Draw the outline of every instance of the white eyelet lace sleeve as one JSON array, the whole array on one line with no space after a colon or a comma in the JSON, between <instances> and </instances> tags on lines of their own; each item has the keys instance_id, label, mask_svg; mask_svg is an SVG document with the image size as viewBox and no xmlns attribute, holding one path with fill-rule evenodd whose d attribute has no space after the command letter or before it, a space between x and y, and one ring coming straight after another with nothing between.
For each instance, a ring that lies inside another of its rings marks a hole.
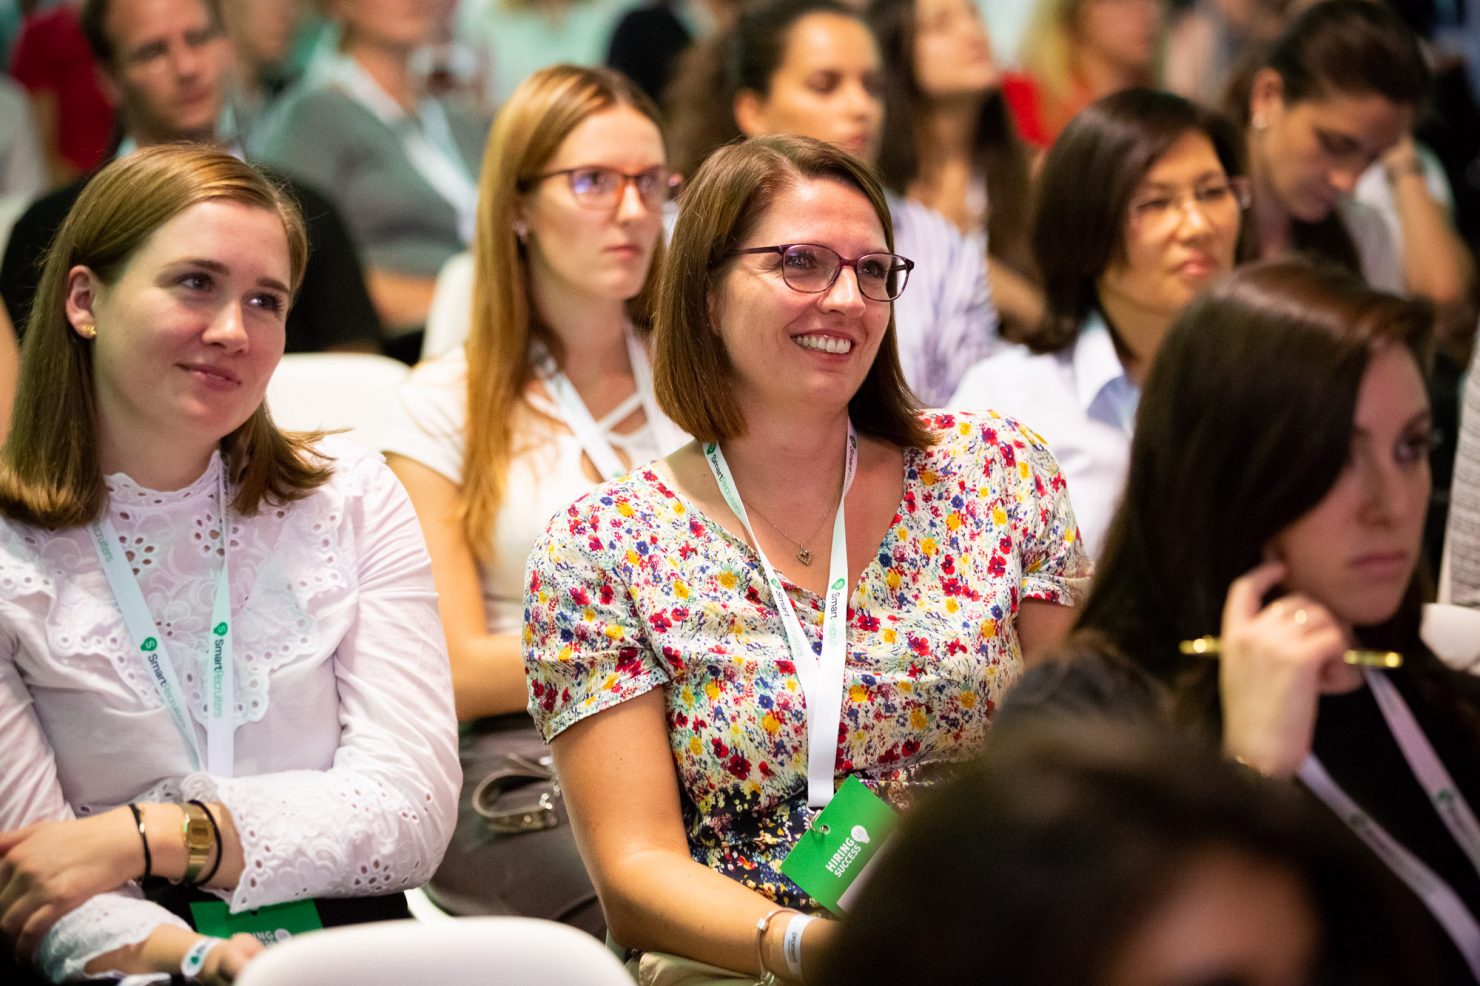
<instances>
[{"instance_id":1,"label":"white eyelet lace sleeve","mask_svg":"<svg viewBox=\"0 0 1480 986\"><path fill-rule=\"evenodd\" d=\"M334 475L306 498L234 518L229 533L230 581L236 661L235 777L200 774L132 648L85 529L45 530L0 519L0 831L39 820L89 816L126 802L200 798L225 804L241 836L247 868L227 903L236 911L305 897L380 895L424 882L436 867L452 831L461 781L449 669L425 544L408 498L380 457L340 439L324 440ZM218 457L195 484L171 493L145 490L121 475L109 476L109 514L183 685L200 743L204 743L203 665L211 599L220 565L220 517L214 501ZM127 888L96 897L62 918L43 940L38 959L52 978L79 977L88 961L177 920Z\"/></svg>"},{"instance_id":2,"label":"white eyelet lace sleeve","mask_svg":"<svg viewBox=\"0 0 1480 986\"><path fill-rule=\"evenodd\" d=\"M41 820L65 820L75 816L63 796L51 750L36 718L29 695L13 661L16 640L7 635L0 637L0 747L5 751L0 757L0 832ZM97 956L144 940L160 925L187 926L168 911L141 898L136 887L130 885L113 892L98 895L62 917L44 939L35 959L46 977L57 982L85 977L85 965Z\"/></svg>"},{"instance_id":3,"label":"white eyelet lace sleeve","mask_svg":"<svg viewBox=\"0 0 1480 986\"><path fill-rule=\"evenodd\" d=\"M315 896L358 896L387 893L424 883L439 862L452 832L461 780L449 668L424 539L407 495L379 458L352 466L339 462L364 484L360 495L345 498L343 523L348 530L340 542L358 553L356 609L333 657L339 700L340 741L328 770L297 770L229 778L192 773L181 784L186 797L225 803L240 834L246 862L243 875L229 902L233 911Z\"/></svg>"}]
</instances>

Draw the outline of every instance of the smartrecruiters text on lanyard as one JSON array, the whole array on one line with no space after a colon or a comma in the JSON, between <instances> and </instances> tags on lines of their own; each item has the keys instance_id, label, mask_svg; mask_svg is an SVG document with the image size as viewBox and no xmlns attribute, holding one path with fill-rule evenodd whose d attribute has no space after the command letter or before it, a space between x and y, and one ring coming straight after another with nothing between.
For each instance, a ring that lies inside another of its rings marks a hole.
<instances>
[{"instance_id":1,"label":"smartrecruiters text on lanyard","mask_svg":"<svg viewBox=\"0 0 1480 986\"><path fill-rule=\"evenodd\" d=\"M824 609L821 656L814 653L776 570L760 546L719 444L706 443L703 452L723 498L752 541L782 625L807 707L807 800L811 809L824 809L784 862L781 870L824 906L839 912L846 908L851 891L893 829L895 820L892 811L853 777L835 795L834 788L846 657L847 599L849 594L845 502L856 472L858 439L850 420L848 428L844 478L833 530Z\"/></svg>"},{"instance_id":2,"label":"smartrecruiters text on lanyard","mask_svg":"<svg viewBox=\"0 0 1480 986\"><path fill-rule=\"evenodd\" d=\"M1453 940L1476 980L1480 982L1480 925L1451 886L1389 833L1336 784L1313 753L1300 766L1299 779L1334 812L1411 888ZM1394 684L1380 672L1364 668L1366 681L1392 734L1412 772L1429 797L1431 805L1476 870L1480 874L1480 824Z\"/></svg>"},{"instance_id":3,"label":"smartrecruiters text on lanyard","mask_svg":"<svg viewBox=\"0 0 1480 986\"><path fill-rule=\"evenodd\" d=\"M105 575L121 611L131 642L199 769L221 777L232 776L234 756L234 676L230 606L228 548L231 521L224 463L218 472L217 493L221 516L222 562L214 593L206 667L206 717L207 748L203 757L184 693L167 650L165 639L148 610L147 603L110 520L105 516L90 525L90 533Z\"/></svg>"}]
</instances>

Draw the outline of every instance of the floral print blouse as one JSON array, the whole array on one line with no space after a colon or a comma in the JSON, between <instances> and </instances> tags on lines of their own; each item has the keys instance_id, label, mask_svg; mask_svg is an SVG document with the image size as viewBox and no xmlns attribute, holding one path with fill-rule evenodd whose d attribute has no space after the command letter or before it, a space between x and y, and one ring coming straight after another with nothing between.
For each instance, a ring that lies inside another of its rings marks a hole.
<instances>
[{"instance_id":1,"label":"floral print blouse","mask_svg":"<svg viewBox=\"0 0 1480 986\"><path fill-rule=\"evenodd\" d=\"M573 723L653 689L662 688L693 858L790 907L816 908L808 896L780 873L780 863L806 828L806 708L780 620L754 550L677 495L647 469L599 487L556 516L531 555L525 603L524 648L532 714L548 740ZM842 719L836 768L839 781L852 774L896 807L908 806L912 788L936 780L944 767L972 756L982 744L996 701L1022 667L1014 616L1024 598L1073 605L1090 574L1063 478L1044 441L1020 424L994 414L937 413L922 418L937 444L905 450L904 492L893 522L850 596ZM781 577L814 650L820 653L824 599L791 583L782 569Z\"/></svg>"}]
</instances>

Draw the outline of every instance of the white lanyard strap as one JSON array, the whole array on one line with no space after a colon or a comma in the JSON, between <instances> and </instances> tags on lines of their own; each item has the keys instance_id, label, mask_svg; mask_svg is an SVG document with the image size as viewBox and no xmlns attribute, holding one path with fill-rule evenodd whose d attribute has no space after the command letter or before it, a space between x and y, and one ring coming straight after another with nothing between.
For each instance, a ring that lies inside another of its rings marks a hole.
<instances>
[{"instance_id":1,"label":"white lanyard strap","mask_svg":"<svg viewBox=\"0 0 1480 986\"><path fill-rule=\"evenodd\" d=\"M475 229L477 185L464 162L443 108L433 99L423 99L419 102L415 121L351 56L341 56L331 68L332 77L343 91L379 119L400 141L407 160L437 194L446 200L457 214L459 236L464 243L471 243Z\"/></svg>"},{"instance_id":2,"label":"white lanyard strap","mask_svg":"<svg viewBox=\"0 0 1480 986\"><path fill-rule=\"evenodd\" d=\"M660 455L669 454L688 442L690 437L662 412L656 400L652 366L645 346L629 323L626 328L626 343L637 392L642 404L649 431Z\"/></svg>"},{"instance_id":3,"label":"white lanyard strap","mask_svg":"<svg viewBox=\"0 0 1480 986\"><path fill-rule=\"evenodd\" d=\"M149 612L146 601L126 557L119 548L119 538L107 515L89 525L92 539L106 577L124 619L127 630L176 727L184 739L197 769L203 767L216 776L231 776L234 758L234 674L230 617L229 565L230 508L223 463L218 474L223 559L214 594L206 664L210 670L207 683L207 752L203 759L186 699L167 651L164 637Z\"/></svg>"},{"instance_id":4,"label":"white lanyard strap","mask_svg":"<svg viewBox=\"0 0 1480 986\"><path fill-rule=\"evenodd\" d=\"M1368 683L1393 735L1415 775L1422 785L1437 813L1479 874L1480 872L1480 827L1470 806L1460 793L1451 776L1422 731L1416 719L1396 688L1383 674L1370 669L1365 669Z\"/></svg>"},{"instance_id":5,"label":"white lanyard strap","mask_svg":"<svg viewBox=\"0 0 1480 986\"><path fill-rule=\"evenodd\" d=\"M1475 978L1480 981L1480 925L1453 888L1389 833L1336 784L1314 753L1307 756L1299 770L1300 780L1335 813L1411 888L1453 940ZM1410 768L1423 786L1442 821L1480 874L1480 831L1473 814L1394 685L1376 672L1364 672L1382 713Z\"/></svg>"},{"instance_id":6,"label":"white lanyard strap","mask_svg":"<svg viewBox=\"0 0 1480 986\"><path fill-rule=\"evenodd\" d=\"M806 704L808 740L808 804L814 808L826 807L834 793L846 645L846 601L849 593L844 503L856 471L857 435L849 421L844 481L833 529L824 614L822 653L820 659L815 655L777 573L755 535L725 459L717 443L706 443L704 453L721 493L732 512L737 516L753 543L782 624Z\"/></svg>"},{"instance_id":7,"label":"white lanyard strap","mask_svg":"<svg viewBox=\"0 0 1480 986\"><path fill-rule=\"evenodd\" d=\"M563 421L570 429L603 478L609 480L627 472L629 468L615 451L608 437L609 426L617 424L639 406L643 409L647 429L659 454L667 454L686 440L673 424L658 408L653 393L652 372L644 346L629 326L625 331L625 339L636 388L635 394L607 415L603 422L596 422L574 386L543 346L536 345L535 362Z\"/></svg>"}]
</instances>

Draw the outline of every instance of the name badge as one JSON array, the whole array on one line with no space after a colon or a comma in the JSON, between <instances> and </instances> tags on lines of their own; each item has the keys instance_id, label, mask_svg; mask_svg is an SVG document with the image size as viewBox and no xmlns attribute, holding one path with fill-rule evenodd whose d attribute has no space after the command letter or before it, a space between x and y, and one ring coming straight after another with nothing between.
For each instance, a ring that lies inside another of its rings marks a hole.
<instances>
[{"instance_id":1,"label":"name badge","mask_svg":"<svg viewBox=\"0 0 1480 986\"><path fill-rule=\"evenodd\" d=\"M249 933L268 946L304 932L322 929L323 925L314 901L310 899L284 903L232 914L224 901L193 902L189 905L196 930L202 934L227 939L236 933Z\"/></svg>"},{"instance_id":2,"label":"name badge","mask_svg":"<svg viewBox=\"0 0 1480 986\"><path fill-rule=\"evenodd\" d=\"M899 818L896 812L855 777L849 777L783 861L780 871L833 913L841 915L848 909L883 847L898 825Z\"/></svg>"}]
</instances>

